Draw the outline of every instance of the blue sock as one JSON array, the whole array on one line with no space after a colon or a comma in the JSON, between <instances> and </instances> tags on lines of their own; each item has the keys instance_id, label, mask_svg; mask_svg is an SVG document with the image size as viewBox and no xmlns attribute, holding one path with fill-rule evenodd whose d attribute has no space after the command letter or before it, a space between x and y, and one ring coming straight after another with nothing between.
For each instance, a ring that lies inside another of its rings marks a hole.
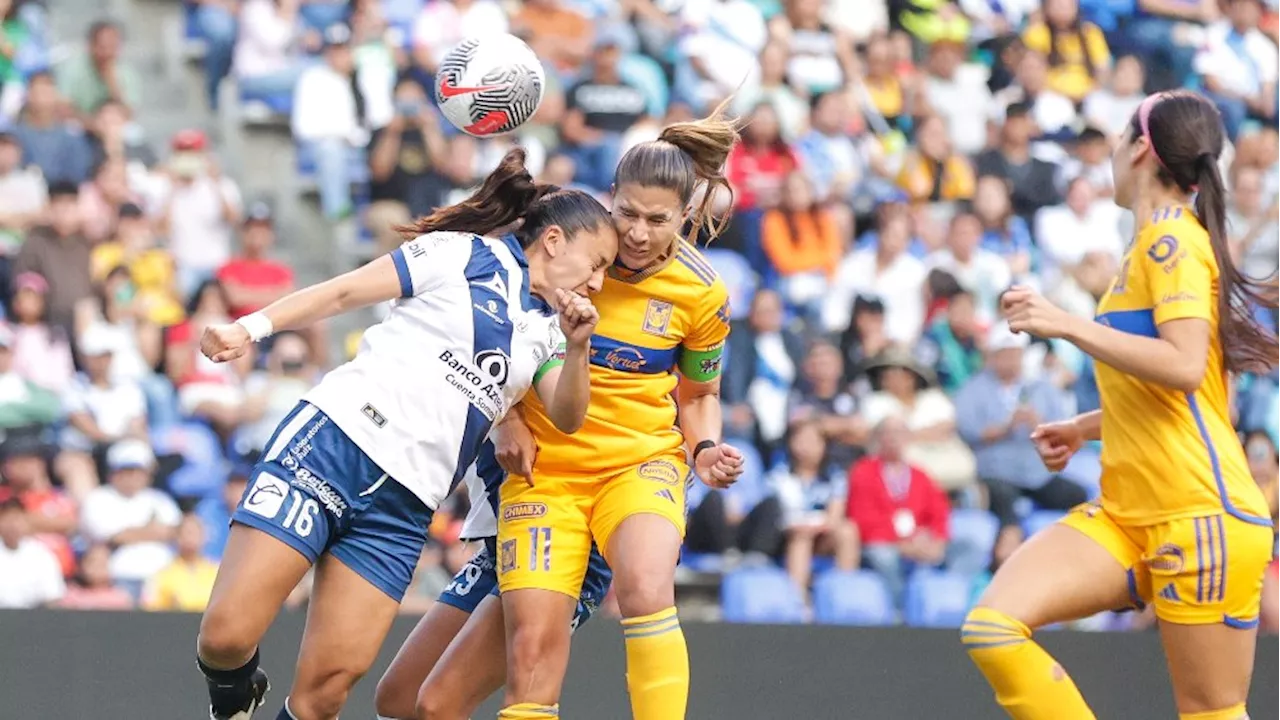
<instances>
[{"instance_id":1,"label":"blue sock","mask_svg":"<svg viewBox=\"0 0 1280 720\"><path fill-rule=\"evenodd\" d=\"M252 678L259 665L259 653L255 650L254 655L241 667L229 670L221 670L210 667L197 657L198 666L206 679L212 709L219 715L232 715L246 708L253 697Z\"/></svg>"},{"instance_id":2,"label":"blue sock","mask_svg":"<svg viewBox=\"0 0 1280 720\"><path fill-rule=\"evenodd\" d=\"M289 710L288 705L288 698L286 698L284 705L277 716L276 720L296 720Z\"/></svg>"}]
</instances>

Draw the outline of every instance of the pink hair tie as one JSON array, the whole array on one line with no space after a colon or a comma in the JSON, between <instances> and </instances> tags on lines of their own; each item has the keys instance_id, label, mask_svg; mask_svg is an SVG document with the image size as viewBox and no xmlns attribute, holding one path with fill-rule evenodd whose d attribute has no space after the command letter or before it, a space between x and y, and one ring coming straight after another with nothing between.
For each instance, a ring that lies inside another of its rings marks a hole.
<instances>
[{"instance_id":1,"label":"pink hair tie","mask_svg":"<svg viewBox=\"0 0 1280 720\"><path fill-rule=\"evenodd\" d=\"M1149 127L1150 116L1153 108L1172 93L1163 92L1152 94L1146 97L1139 106L1137 114L1142 135L1147 141L1153 156L1161 167L1172 176L1172 172L1160 156L1151 137ZM1198 185L1192 184L1190 188L1191 192L1198 192Z\"/></svg>"}]
</instances>

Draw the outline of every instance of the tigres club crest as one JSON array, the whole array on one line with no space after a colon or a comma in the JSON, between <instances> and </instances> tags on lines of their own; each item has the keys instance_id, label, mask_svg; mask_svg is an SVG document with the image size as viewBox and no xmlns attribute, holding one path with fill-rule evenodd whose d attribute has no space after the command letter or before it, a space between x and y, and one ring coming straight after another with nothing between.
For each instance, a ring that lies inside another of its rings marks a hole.
<instances>
[{"instance_id":1,"label":"tigres club crest","mask_svg":"<svg viewBox=\"0 0 1280 720\"><path fill-rule=\"evenodd\" d=\"M673 310L673 303L653 299L649 299L642 328L645 333L664 337L667 332Z\"/></svg>"}]
</instances>

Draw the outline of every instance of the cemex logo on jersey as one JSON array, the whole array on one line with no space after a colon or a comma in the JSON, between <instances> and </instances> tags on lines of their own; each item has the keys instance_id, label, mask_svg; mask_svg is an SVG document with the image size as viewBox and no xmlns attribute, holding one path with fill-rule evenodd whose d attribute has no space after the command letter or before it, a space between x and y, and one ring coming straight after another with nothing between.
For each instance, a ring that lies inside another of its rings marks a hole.
<instances>
[{"instance_id":1,"label":"cemex logo on jersey","mask_svg":"<svg viewBox=\"0 0 1280 720\"><path fill-rule=\"evenodd\" d=\"M495 420L506 409L502 391L510 373L510 358L499 349L479 351L471 363L446 349L437 358L451 370L445 376L446 381L468 398L469 402L490 420Z\"/></svg>"},{"instance_id":2,"label":"cemex logo on jersey","mask_svg":"<svg viewBox=\"0 0 1280 720\"><path fill-rule=\"evenodd\" d=\"M258 474L252 487L243 500L243 507L247 510L262 517L270 519L276 516L289 492L289 485L285 481L263 472Z\"/></svg>"}]
</instances>

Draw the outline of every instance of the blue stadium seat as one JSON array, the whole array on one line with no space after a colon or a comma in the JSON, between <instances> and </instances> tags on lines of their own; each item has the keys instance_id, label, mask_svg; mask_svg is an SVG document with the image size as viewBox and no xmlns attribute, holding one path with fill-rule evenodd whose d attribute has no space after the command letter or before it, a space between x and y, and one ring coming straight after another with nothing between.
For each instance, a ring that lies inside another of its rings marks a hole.
<instances>
[{"instance_id":1,"label":"blue stadium seat","mask_svg":"<svg viewBox=\"0 0 1280 720\"><path fill-rule=\"evenodd\" d=\"M721 571L724 560L723 554L715 553L698 553L682 551L679 564L695 572L710 573L716 573Z\"/></svg>"},{"instance_id":2,"label":"blue stadium seat","mask_svg":"<svg viewBox=\"0 0 1280 720\"><path fill-rule=\"evenodd\" d=\"M728 622L749 623L795 624L805 622L805 605L799 591L784 571L770 567L758 567L733 571L725 577L721 589L724 620Z\"/></svg>"},{"instance_id":3,"label":"blue stadium seat","mask_svg":"<svg viewBox=\"0 0 1280 720\"><path fill-rule=\"evenodd\" d=\"M814 619L817 623L864 626L880 626L893 625L896 621L896 614L891 597L881 577L873 571L861 570L852 572L838 571L827 572L817 577L813 589Z\"/></svg>"},{"instance_id":4,"label":"blue stadium seat","mask_svg":"<svg viewBox=\"0 0 1280 720\"><path fill-rule=\"evenodd\" d=\"M225 481L228 470L220 440L208 426L198 422L187 422L152 431L152 442L157 455L180 455L184 464L169 477L168 484L171 493L179 497L205 497L218 492Z\"/></svg>"},{"instance_id":5,"label":"blue stadium seat","mask_svg":"<svg viewBox=\"0 0 1280 720\"><path fill-rule=\"evenodd\" d=\"M1043 529L1055 523L1063 517L1066 513L1060 511L1046 510L1035 510L1025 517L1022 524L1024 532L1028 538Z\"/></svg>"},{"instance_id":6,"label":"blue stadium seat","mask_svg":"<svg viewBox=\"0 0 1280 720\"><path fill-rule=\"evenodd\" d=\"M959 628L969 608L972 585L971 577L956 573L925 569L915 572L907 584L904 613L907 624L916 627Z\"/></svg>"},{"instance_id":7,"label":"blue stadium seat","mask_svg":"<svg viewBox=\"0 0 1280 720\"><path fill-rule=\"evenodd\" d=\"M961 508L953 510L950 517L950 542L948 546L948 568L953 571L968 575L976 574L988 566L999 528L999 523L995 516L986 510Z\"/></svg>"}]
</instances>

